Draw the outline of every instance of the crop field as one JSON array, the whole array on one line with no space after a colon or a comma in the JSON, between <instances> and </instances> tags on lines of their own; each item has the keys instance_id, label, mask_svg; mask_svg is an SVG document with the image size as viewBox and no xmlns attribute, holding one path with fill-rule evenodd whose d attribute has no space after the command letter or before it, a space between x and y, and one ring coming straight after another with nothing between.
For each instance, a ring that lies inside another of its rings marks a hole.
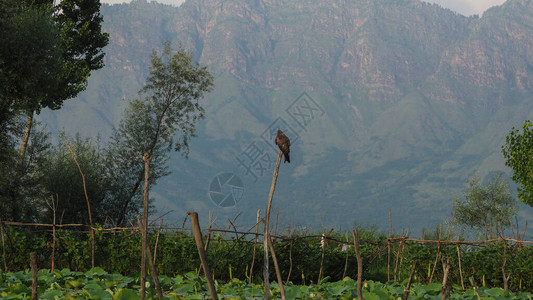
<instances>
[{"instance_id":1,"label":"crop field","mask_svg":"<svg viewBox=\"0 0 533 300\"><path fill-rule=\"evenodd\" d=\"M85 272L77 272L66 269L51 271L45 269L38 271L38 294L40 299L139 299L140 281L138 277L132 277L108 273L101 268L97 267ZM357 299L356 281L348 277L340 281L329 282L327 277L322 280L320 284L296 285L289 283L284 286L287 299ZM210 297L204 276L198 276L196 272L191 272L173 277L165 276L158 276L166 299L209 299ZM5 299L31 299L31 293L32 273L27 270L14 273L0 273L0 298ZM227 282L216 282L217 292L220 299L262 299L264 295L263 285L240 280L235 278ZM491 288L481 287L477 290L471 289L463 290L460 286L454 285L453 291L448 294L448 299L533 299L533 294L529 292L515 293L505 291L500 288ZM363 283L363 298L368 299L401 299L405 291L405 282L385 284L368 280ZM441 283L423 284L414 283L411 287L408 299L441 299L440 291L442 287ZM147 299L156 299L156 292L152 281L147 281ZM280 298L280 290L277 283L271 283L271 298Z\"/></svg>"}]
</instances>

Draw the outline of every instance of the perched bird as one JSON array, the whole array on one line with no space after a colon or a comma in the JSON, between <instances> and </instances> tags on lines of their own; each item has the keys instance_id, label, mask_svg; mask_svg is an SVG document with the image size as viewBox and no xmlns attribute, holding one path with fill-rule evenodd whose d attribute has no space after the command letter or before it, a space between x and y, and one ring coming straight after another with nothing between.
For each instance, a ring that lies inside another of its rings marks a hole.
<instances>
[{"instance_id":1,"label":"perched bird","mask_svg":"<svg viewBox=\"0 0 533 300\"><path fill-rule=\"evenodd\" d=\"M290 141L288 137L280 130L278 130L277 133L275 140L276 146L277 144L279 148L283 153L285 158L284 162L286 162L290 163Z\"/></svg>"}]
</instances>

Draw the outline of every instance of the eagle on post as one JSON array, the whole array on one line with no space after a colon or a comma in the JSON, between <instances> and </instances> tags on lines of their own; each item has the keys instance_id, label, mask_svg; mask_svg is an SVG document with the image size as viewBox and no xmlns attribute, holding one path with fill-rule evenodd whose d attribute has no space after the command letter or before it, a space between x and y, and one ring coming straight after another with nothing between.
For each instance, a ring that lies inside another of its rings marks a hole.
<instances>
[{"instance_id":1,"label":"eagle on post","mask_svg":"<svg viewBox=\"0 0 533 300\"><path fill-rule=\"evenodd\" d=\"M275 140L276 145L277 145L284 155L284 163L286 162L290 163L290 141L288 137L280 130L278 130L277 133Z\"/></svg>"}]
</instances>

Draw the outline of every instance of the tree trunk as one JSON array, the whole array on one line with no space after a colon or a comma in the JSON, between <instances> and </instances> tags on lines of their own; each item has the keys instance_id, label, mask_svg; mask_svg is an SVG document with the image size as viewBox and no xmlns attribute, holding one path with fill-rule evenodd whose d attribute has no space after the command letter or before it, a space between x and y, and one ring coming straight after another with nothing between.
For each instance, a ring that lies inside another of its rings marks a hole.
<instances>
[{"instance_id":1,"label":"tree trunk","mask_svg":"<svg viewBox=\"0 0 533 300\"><path fill-rule=\"evenodd\" d=\"M22 142L19 148L19 152L18 165L20 168L22 165L24 156L30 136L33 120L33 111L27 115L28 119L25 131Z\"/></svg>"}]
</instances>

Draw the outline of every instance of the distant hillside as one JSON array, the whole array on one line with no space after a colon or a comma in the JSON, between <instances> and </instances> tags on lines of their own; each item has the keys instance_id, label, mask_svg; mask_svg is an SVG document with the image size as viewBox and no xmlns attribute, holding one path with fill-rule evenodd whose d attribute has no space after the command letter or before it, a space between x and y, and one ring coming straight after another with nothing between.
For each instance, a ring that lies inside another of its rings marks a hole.
<instances>
[{"instance_id":1,"label":"distant hillside","mask_svg":"<svg viewBox=\"0 0 533 300\"><path fill-rule=\"evenodd\" d=\"M110 35L110 43L106 50L106 67L92 75L86 92L57 112L44 112L42 117L51 129L66 128L68 132L106 137L120 118L127 99L135 97L145 78L151 49L159 49L163 40L184 44L216 78L214 91L205 99L206 117L199 125L198 137L193 141L188 161L176 153L171 162L172 175L161 181L153 191L160 213L173 210L167 217L168 222L180 222L187 210L196 210L202 215L213 209L221 222L243 211L237 223L244 225L254 224L257 209L265 209L276 152L268 130L281 127L293 141L291 164L282 164L274 202L281 224L294 228L300 226L349 228L354 222L387 228L390 208L395 229L430 227L451 217L454 194L459 196L466 180L476 173L485 176L500 169L508 173L499 150L507 133L533 114L533 0L513 0L489 10L480 18L462 16L441 7L415 0L310 0L305 2L285 0L189 0L178 8L142 0L120 5L103 5L104 28ZM210 182L221 172L234 173L243 180L245 196L235 207L217 207L209 198ZM522 210L522 217L531 220L530 210Z\"/></svg>"}]
</instances>

